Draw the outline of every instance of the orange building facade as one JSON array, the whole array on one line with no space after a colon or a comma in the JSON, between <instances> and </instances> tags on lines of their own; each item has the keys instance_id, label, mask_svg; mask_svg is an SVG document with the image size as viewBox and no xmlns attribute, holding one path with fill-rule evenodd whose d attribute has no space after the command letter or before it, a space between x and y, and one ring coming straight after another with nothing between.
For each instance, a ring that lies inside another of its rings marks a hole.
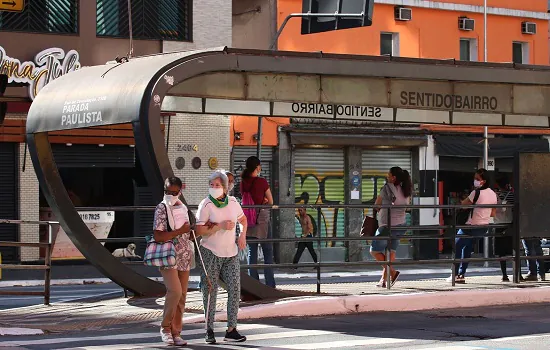
<instances>
[{"instance_id":1,"label":"orange building facade","mask_svg":"<svg viewBox=\"0 0 550 350\"><path fill-rule=\"evenodd\" d=\"M480 61L484 60L483 0L441 0L437 1L391 0L379 0L375 2L372 26L306 35L301 35L301 19L295 18L290 20L278 41L278 49L292 51L317 51L346 54L375 55L388 54L405 57ZM549 64L548 2L538 0L488 0L487 22L487 62L509 62L540 65ZM234 116L231 123L231 135L239 132L239 139L231 138L231 146L256 146L257 118ZM288 125L289 119L264 119L262 144L266 146L277 146L278 125ZM277 26L280 26L288 14L302 12L302 0L277 0ZM398 5L411 10L411 20L403 21L395 18L395 9ZM473 30L460 30L459 25L460 16L475 20ZM523 33L522 26L523 22L534 23L536 27L536 33L532 34Z\"/></svg>"}]
</instances>

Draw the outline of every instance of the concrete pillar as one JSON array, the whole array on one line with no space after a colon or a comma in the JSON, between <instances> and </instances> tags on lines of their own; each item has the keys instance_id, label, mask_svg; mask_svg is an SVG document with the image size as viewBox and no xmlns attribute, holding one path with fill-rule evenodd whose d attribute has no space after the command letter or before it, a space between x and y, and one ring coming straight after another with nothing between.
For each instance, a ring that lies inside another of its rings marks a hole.
<instances>
[{"instance_id":1,"label":"concrete pillar","mask_svg":"<svg viewBox=\"0 0 550 350\"><path fill-rule=\"evenodd\" d=\"M360 147L347 147L345 153L345 204L362 204L362 190L362 150ZM363 209L346 209L345 214L346 229L345 232L347 237L359 237L363 219ZM351 262L356 261L362 261L362 241L351 241L347 243L346 260Z\"/></svg>"},{"instance_id":2,"label":"concrete pillar","mask_svg":"<svg viewBox=\"0 0 550 350\"><path fill-rule=\"evenodd\" d=\"M294 174L294 168L292 160L292 147L290 143L290 138L288 134L284 132L279 132L279 140L278 161L279 165L278 169L279 189L279 204L289 204L291 205L295 203ZM295 238L295 209L282 209L278 211L278 230L280 238ZM278 250L280 263L291 263L295 252L295 243L281 243ZM277 215L273 216L277 219Z\"/></svg>"}]
</instances>

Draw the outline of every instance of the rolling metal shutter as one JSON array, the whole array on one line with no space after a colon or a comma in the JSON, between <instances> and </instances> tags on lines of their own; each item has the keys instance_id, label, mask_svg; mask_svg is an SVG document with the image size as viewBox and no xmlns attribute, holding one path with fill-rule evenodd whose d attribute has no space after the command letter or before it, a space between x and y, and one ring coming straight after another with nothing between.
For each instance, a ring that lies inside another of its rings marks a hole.
<instances>
[{"instance_id":1,"label":"rolling metal shutter","mask_svg":"<svg viewBox=\"0 0 550 350\"><path fill-rule=\"evenodd\" d=\"M231 168L236 178L235 190L234 192L235 196L240 197L239 188L240 180L240 176L246 165L246 160L251 156L256 156L257 154L256 147L234 146L232 152L232 159ZM272 178L273 166L273 155L274 151L273 147L262 147L261 152L262 172L261 176L267 180L271 188L273 188Z\"/></svg>"},{"instance_id":2,"label":"rolling metal shutter","mask_svg":"<svg viewBox=\"0 0 550 350\"><path fill-rule=\"evenodd\" d=\"M17 152L18 144L14 143L0 143L0 219L18 219L17 197L18 181ZM0 241L18 241L18 226L9 224L0 224ZM2 262L7 263L16 263L19 259L19 249L15 247L0 247L0 251L2 254Z\"/></svg>"},{"instance_id":3,"label":"rolling metal shutter","mask_svg":"<svg viewBox=\"0 0 550 350\"><path fill-rule=\"evenodd\" d=\"M362 199L363 203L374 203L381 189L386 182L386 177L390 168L397 166L412 173L412 155L410 149L378 150L364 149L362 155ZM365 215L372 215L372 209L365 210ZM407 215L407 220L410 224L410 215Z\"/></svg>"},{"instance_id":4,"label":"rolling metal shutter","mask_svg":"<svg viewBox=\"0 0 550 350\"><path fill-rule=\"evenodd\" d=\"M344 149L297 148L294 153L295 177L295 189L296 203L302 203L308 197L308 204L341 204L345 203L344 191ZM313 210L307 212L313 217L316 226L320 227L322 237L343 237L345 230L344 211L339 209L323 209L321 226L317 222L317 212ZM296 219L296 234L301 236L301 227ZM343 242L338 242L337 245L341 246Z\"/></svg>"},{"instance_id":5,"label":"rolling metal shutter","mask_svg":"<svg viewBox=\"0 0 550 350\"><path fill-rule=\"evenodd\" d=\"M77 145L67 146L63 144L53 144L52 149L56 163L59 168L67 167L74 168L88 168L92 167L105 168L133 168L135 165L135 155L134 148L127 145L106 145L102 147L98 145Z\"/></svg>"}]
</instances>

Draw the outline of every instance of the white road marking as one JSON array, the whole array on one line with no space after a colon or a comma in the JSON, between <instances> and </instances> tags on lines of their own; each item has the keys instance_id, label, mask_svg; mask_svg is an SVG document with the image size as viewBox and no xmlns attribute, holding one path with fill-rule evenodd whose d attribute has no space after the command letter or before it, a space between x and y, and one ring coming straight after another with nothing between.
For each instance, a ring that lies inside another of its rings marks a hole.
<instances>
[{"instance_id":1,"label":"white road marking","mask_svg":"<svg viewBox=\"0 0 550 350\"><path fill-rule=\"evenodd\" d=\"M402 343L406 343L416 341L412 339L382 338L369 338L365 339L361 339L327 342L317 343L299 344L293 345L271 346L273 348L296 349L326 349L348 347L355 346L376 345L395 344Z\"/></svg>"},{"instance_id":2,"label":"white road marking","mask_svg":"<svg viewBox=\"0 0 550 350\"><path fill-rule=\"evenodd\" d=\"M418 349L419 350L476 350L487 349L486 347L468 346L442 346L438 347L434 347Z\"/></svg>"},{"instance_id":3,"label":"white road marking","mask_svg":"<svg viewBox=\"0 0 550 350\"><path fill-rule=\"evenodd\" d=\"M28 340L1 342L0 346L22 346L39 345L62 344L91 341L103 341L118 340L141 339L160 337L159 332L150 332L148 333L121 334L104 336L84 337L62 338L48 338L33 340ZM244 331L249 330L271 328L275 328L278 326L257 324L241 324L238 329ZM206 331L203 329L195 329L191 330L185 330L181 333L183 337L197 335L203 335ZM217 329L216 332L225 332L225 329Z\"/></svg>"},{"instance_id":4,"label":"white road marking","mask_svg":"<svg viewBox=\"0 0 550 350\"><path fill-rule=\"evenodd\" d=\"M508 337L491 339L491 341L498 342L505 342L519 340L530 339L534 339L543 337L547 337L550 335L548 334L538 334L536 335L530 335L520 336Z\"/></svg>"}]
</instances>

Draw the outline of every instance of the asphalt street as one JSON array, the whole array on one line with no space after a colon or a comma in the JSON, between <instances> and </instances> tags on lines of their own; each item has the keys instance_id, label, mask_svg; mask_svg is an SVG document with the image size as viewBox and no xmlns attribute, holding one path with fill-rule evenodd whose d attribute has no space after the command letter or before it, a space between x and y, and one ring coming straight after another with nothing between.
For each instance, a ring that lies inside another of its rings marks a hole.
<instances>
[{"instance_id":1,"label":"asphalt street","mask_svg":"<svg viewBox=\"0 0 550 350\"><path fill-rule=\"evenodd\" d=\"M184 326L183 336L190 344L185 348L194 349L216 348L225 349L357 349L466 350L482 349L495 350L546 350L550 341L550 305L533 304L525 306L494 307L426 312L369 313L340 316L329 316L310 318L264 319L239 324L239 330L248 337L247 343L223 343L224 324L217 324L216 333L219 345L208 346L203 342L204 324ZM104 349L114 350L123 349L160 349L167 348L159 341L158 326L145 323L140 325L121 326L103 331L80 332L61 335L52 334L39 336L0 337L0 347L19 349L83 349L87 350Z\"/></svg>"}]
</instances>

